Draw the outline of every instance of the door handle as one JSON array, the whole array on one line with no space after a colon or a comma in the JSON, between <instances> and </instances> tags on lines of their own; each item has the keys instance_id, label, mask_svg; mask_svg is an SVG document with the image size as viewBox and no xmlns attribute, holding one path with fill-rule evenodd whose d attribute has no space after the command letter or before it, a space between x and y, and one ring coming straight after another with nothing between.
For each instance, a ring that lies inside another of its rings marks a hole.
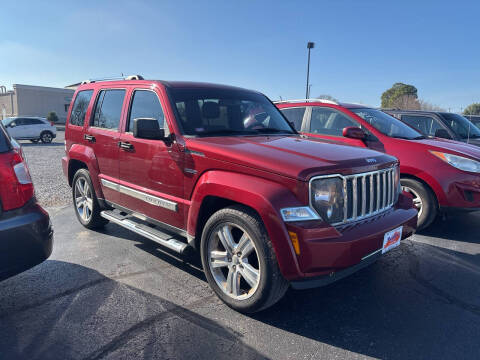
<instances>
[{"instance_id":1,"label":"door handle","mask_svg":"<svg viewBox=\"0 0 480 360\"><path fill-rule=\"evenodd\" d=\"M84 134L84 139L92 143L95 142L95 137L93 136L88 134Z\"/></svg>"},{"instance_id":2,"label":"door handle","mask_svg":"<svg viewBox=\"0 0 480 360\"><path fill-rule=\"evenodd\" d=\"M128 150L133 150L134 148L133 144L132 144L128 142L124 142L120 141L119 143L118 141L118 145L121 149Z\"/></svg>"}]
</instances>

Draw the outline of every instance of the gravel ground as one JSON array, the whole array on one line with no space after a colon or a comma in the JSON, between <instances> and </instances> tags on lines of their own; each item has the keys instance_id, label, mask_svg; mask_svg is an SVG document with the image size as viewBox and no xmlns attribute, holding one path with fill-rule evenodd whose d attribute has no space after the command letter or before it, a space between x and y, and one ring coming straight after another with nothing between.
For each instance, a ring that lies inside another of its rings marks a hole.
<instances>
[{"instance_id":1,"label":"gravel ground","mask_svg":"<svg viewBox=\"0 0 480 360\"><path fill-rule=\"evenodd\" d=\"M61 159L64 154L64 131L57 131L57 136L51 144L34 144L28 141L21 141L22 147L27 159L30 172L35 188L36 196L41 205L47 207L55 207L70 204L71 200L71 191L63 174Z\"/></svg>"}]
</instances>

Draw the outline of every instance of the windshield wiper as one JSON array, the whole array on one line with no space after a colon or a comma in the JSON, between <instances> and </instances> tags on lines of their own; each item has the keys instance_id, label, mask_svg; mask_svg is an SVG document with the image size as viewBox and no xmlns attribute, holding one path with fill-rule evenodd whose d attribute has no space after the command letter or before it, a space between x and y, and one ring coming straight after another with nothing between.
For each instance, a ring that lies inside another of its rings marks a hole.
<instances>
[{"instance_id":1,"label":"windshield wiper","mask_svg":"<svg viewBox=\"0 0 480 360\"><path fill-rule=\"evenodd\" d=\"M200 132L195 135L200 136L206 136L225 135L249 135L257 133L255 131L247 130L240 130L226 129L222 129L220 130L215 130Z\"/></svg>"},{"instance_id":2,"label":"windshield wiper","mask_svg":"<svg viewBox=\"0 0 480 360\"><path fill-rule=\"evenodd\" d=\"M284 129L270 128L266 127L268 128L263 128L255 129L256 132L261 133L280 133L291 134L295 134L292 132Z\"/></svg>"}]
</instances>

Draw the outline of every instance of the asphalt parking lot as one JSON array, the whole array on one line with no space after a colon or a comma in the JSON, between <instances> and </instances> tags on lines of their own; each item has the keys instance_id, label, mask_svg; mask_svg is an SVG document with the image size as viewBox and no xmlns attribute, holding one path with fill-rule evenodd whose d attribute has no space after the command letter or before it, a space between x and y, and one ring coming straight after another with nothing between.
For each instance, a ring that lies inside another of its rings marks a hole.
<instances>
[{"instance_id":1,"label":"asphalt parking lot","mask_svg":"<svg viewBox=\"0 0 480 360\"><path fill-rule=\"evenodd\" d=\"M447 221L437 220L430 229L413 237L369 267L341 281L323 288L301 291L289 290L285 298L275 306L259 314L247 316L235 312L222 304L208 287L197 258L181 258L162 249L155 243L110 223L100 232L86 230L79 224L71 207L69 188L65 184L59 162L63 152L62 132L52 145L28 145L24 148L40 202L49 210L55 229L54 252L48 261L26 272L0 283L0 359L127 359L134 358L191 359L252 359L261 358L284 359L354 359L367 358L400 359L478 359L480 354L480 243L479 227L480 213L451 217Z\"/></svg>"}]
</instances>

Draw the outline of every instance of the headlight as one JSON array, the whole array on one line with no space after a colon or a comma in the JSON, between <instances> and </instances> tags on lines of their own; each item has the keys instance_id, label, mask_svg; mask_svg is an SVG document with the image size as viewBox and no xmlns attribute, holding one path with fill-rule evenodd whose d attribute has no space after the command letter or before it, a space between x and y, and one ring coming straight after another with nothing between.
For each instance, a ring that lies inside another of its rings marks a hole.
<instances>
[{"instance_id":1,"label":"headlight","mask_svg":"<svg viewBox=\"0 0 480 360\"><path fill-rule=\"evenodd\" d=\"M447 153L444 153L435 151L431 151L432 154L456 168L464 171L471 172L480 173L480 162L472 159Z\"/></svg>"},{"instance_id":2,"label":"headlight","mask_svg":"<svg viewBox=\"0 0 480 360\"><path fill-rule=\"evenodd\" d=\"M316 220L320 219L319 217L310 207L306 206L307 207L299 207L285 208L281 209L281 213L282 217L285 222L297 221Z\"/></svg>"},{"instance_id":3,"label":"headlight","mask_svg":"<svg viewBox=\"0 0 480 360\"><path fill-rule=\"evenodd\" d=\"M343 179L336 177L329 178L325 178L312 181L310 197L312 206L313 206L322 219L330 223L336 223L344 220L344 204L343 183Z\"/></svg>"}]
</instances>

